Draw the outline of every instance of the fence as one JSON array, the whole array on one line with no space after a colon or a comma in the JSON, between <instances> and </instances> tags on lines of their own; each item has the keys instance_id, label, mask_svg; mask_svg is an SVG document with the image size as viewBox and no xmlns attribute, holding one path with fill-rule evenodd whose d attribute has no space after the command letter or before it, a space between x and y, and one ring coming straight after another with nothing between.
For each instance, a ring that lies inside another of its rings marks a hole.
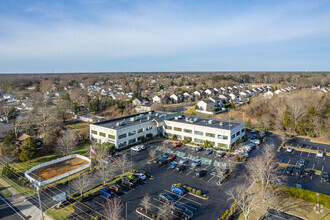
<instances>
[{"instance_id":1,"label":"fence","mask_svg":"<svg viewBox=\"0 0 330 220\"><path fill-rule=\"evenodd\" d=\"M90 167L91 163L90 159L84 156L77 154L72 154L74 155L70 155L60 158L47 162L38 165L28 170L24 173L25 177L31 182L36 184L40 186L46 185L50 183L55 182L61 179L81 171L89 167ZM38 169L49 165L64 161L70 159L75 158L78 157L81 159L83 159L89 162L89 163L83 166L76 169L63 174L47 180L43 181L35 180L37 179L32 178L29 174Z\"/></svg>"}]
</instances>

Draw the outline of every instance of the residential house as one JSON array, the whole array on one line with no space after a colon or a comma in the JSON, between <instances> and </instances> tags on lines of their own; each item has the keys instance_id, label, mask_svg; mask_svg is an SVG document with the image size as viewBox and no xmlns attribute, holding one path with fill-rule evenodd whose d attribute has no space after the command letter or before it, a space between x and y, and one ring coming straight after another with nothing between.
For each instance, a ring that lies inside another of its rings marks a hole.
<instances>
[{"instance_id":1,"label":"residential house","mask_svg":"<svg viewBox=\"0 0 330 220\"><path fill-rule=\"evenodd\" d=\"M220 89L220 94L227 94L228 92L228 90L226 88L222 87Z\"/></svg>"},{"instance_id":2,"label":"residential house","mask_svg":"<svg viewBox=\"0 0 330 220\"><path fill-rule=\"evenodd\" d=\"M136 106L150 104L150 102L149 98L145 97L139 97L141 98L137 98L132 101L133 106L136 107Z\"/></svg>"},{"instance_id":3,"label":"residential house","mask_svg":"<svg viewBox=\"0 0 330 220\"><path fill-rule=\"evenodd\" d=\"M186 91L183 95L183 98L184 102L189 102L194 100L193 94L191 94L187 92Z\"/></svg>"},{"instance_id":4,"label":"residential house","mask_svg":"<svg viewBox=\"0 0 330 220\"><path fill-rule=\"evenodd\" d=\"M270 99L273 97L274 93L271 91L266 91L268 92L264 93L264 97Z\"/></svg>"},{"instance_id":5,"label":"residential house","mask_svg":"<svg viewBox=\"0 0 330 220\"><path fill-rule=\"evenodd\" d=\"M161 103L162 101L162 99L160 95L156 95L152 98L154 104L155 103Z\"/></svg>"},{"instance_id":6,"label":"residential house","mask_svg":"<svg viewBox=\"0 0 330 220\"><path fill-rule=\"evenodd\" d=\"M225 104L229 102L231 97L227 94L222 94L218 96L221 101L221 102Z\"/></svg>"},{"instance_id":7,"label":"residential house","mask_svg":"<svg viewBox=\"0 0 330 220\"><path fill-rule=\"evenodd\" d=\"M172 103L181 103L183 100L183 95L181 94L172 94L170 97L170 98L172 101Z\"/></svg>"},{"instance_id":8,"label":"residential house","mask_svg":"<svg viewBox=\"0 0 330 220\"><path fill-rule=\"evenodd\" d=\"M199 91L197 90L193 92L194 97L198 99L200 99L202 95L203 94Z\"/></svg>"},{"instance_id":9,"label":"residential house","mask_svg":"<svg viewBox=\"0 0 330 220\"><path fill-rule=\"evenodd\" d=\"M230 98L230 102L236 104L234 103L239 103L240 101L240 97L238 93L231 93L229 94Z\"/></svg>"},{"instance_id":10,"label":"residential house","mask_svg":"<svg viewBox=\"0 0 330 220\"><path fill-rule=\"evenodd\" d=\"M239 99L241 102L245 102L248 101L248 97L247 93L243 92L239 92L238 95L239 93Z\"/></svg>"}]
</instances>

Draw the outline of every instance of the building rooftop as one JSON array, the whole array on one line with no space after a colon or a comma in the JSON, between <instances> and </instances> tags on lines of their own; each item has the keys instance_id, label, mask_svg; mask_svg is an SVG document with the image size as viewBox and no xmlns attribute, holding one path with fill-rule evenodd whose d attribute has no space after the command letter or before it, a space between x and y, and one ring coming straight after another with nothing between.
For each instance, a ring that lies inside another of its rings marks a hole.
<instances>
[{"instance_id":1,"label":"building rooftop","mask_svg":"<svg viewBox=\"0 0 330 220\"><path fill-rule=\"evenodd\" d=\"M220 129L229 130L234 128L242 124L244 122L240 122L231 120L221 119L217 119L205 117L196 116L188 115L181 115L183 116L179 116L169 120L172 121L189 124L193 125L204 126L212 128L216 128Z\"/></svg>"}]
</instances>

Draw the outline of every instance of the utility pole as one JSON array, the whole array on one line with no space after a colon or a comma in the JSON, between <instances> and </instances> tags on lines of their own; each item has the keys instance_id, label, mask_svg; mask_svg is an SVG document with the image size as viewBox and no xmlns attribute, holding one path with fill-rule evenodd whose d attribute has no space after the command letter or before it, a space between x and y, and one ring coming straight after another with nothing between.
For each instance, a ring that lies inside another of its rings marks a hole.
<instances>
[{"instance_id":1,"label":"utility pole","mask_svg":"<svg viewBox=\"0 0 330 220\"><path fill-rule=\"evenodd\" d=\"M127 201L126 203L126 220L127 220Z\"/></svg>"},{"instance_id":2,"label":"utility pole","mask_svg":"<svg viewBox=\"0 0 330 220\"><path fill-rule=\"evenodd\" d=\"M39 203L40 208L41 212L42 220L44 220L44 216L43 213L41 200L40 195L40 186L36 184L37 191Z\"/></svg>"}]
</instances>

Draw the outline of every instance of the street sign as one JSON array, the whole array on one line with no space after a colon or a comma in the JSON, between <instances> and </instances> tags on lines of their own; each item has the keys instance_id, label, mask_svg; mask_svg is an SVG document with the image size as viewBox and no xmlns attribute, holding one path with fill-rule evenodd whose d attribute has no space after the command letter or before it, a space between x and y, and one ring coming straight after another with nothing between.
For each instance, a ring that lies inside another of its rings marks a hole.
<instances>
[{"instance_id":1,"label":"street sign","mask_svg":"<svg viewBox=\"0 0 330 220\"><path fill-rule=\"evenodd\" d=\"M64 193L61 193L53 197L53 200L58 202L62 201L66 199L66 192L62 192Z\"/></svg>"}]
</instances>

